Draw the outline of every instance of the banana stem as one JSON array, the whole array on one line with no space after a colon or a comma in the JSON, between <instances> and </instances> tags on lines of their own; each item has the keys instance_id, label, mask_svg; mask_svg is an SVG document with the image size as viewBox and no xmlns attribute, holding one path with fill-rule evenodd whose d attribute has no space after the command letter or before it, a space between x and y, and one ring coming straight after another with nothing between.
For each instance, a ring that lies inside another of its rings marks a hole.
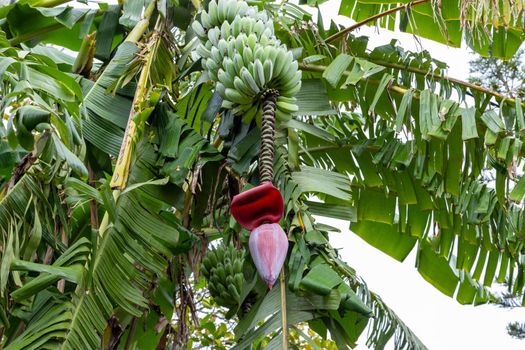
<instances>
[{"instance_id":1,"label":"banana stem","mask_svg":"<svg viewBox=\"0 0 525 350\"><path fill-rule=\"evenodd\" d=\"M283 346L283 350L287 350L288 348L288 340L287 317L287 312L286 293L285 274L284 269L284 265L283 267L280 274L281 302L281 308L282 328Z\"/></svg>"},{"instance_id":2,"label":"banana stem","mask_svg":"<svg viewBox=\"0 0 525 350\"><path fill-rule=\"evenodd\" d=\"M86 78L89 78L91 71L93 60L95 53L96 36L96 32L92 32L94 33L88 34L84 37L78 54L76 58L72 68L72 72L82 75Z\"/></svg>"},{"instance_id":3,"label":"banana stem","mask_svg":"<svg viewBox=\"0 0 525 350\"><path fill-rule=\"evenodd\" d=\"M148 79L153 55L152 52L153 46L149 51L146 59L146 63L141 72L131 111L129 117L128 122L116 165L113 174L110 185L117 188L113 192L113 197L116 202L121 193L121 190L125 188L127 182L131 157L131 141L136 133L136 126L134 120L135 110L143 99L146 92L146 86ZM127 41L137 42L149 26L143 24L146 20L149 24L149 20L153 11L156 1L152 1L145 11L143 20L139 21L132 31L133 35L128 35ZM102 237L109 226L109 213L106 211L103 217L98 230L100 236Z\"/></svg>"},{"instance_id":4,"label":"banana stem","mask_svg":"<svg viewBox=\"0 0 525 350\"><path fill-rule=\"evenodd\" d=\"M261 183L272 182L273 178L274 142L275 144L275 114L277 94L273 91L270 91L264 95L263 106L263 111L261 131L261 145L259 159L259 168Z\"/></svg>"},{"instance_id":5,"label":"banana stem","mask_svg":"<svg viewBox=\"0 0 525 350\"><path fill-rule=\"evenodd\" d=\"M111 187L115 189L122 190L126 187L133 150L133 142L136 138L137 134L137 126L134 119L137 112L140 112L140 106L147 94L147 88L151 67L156 51L157 45L161 36L154 33L150 41L143 68L142 68L134 98L132 108L129 114L128 122L126 128L119 155L111 181ZM140 38L148 27L149 21L155 1L152 1L145 11L145 18L137 23L135 27L125 40L134 42Z\"/></svg>"},{"instance_id":6,"label":"banana stem","mask_svg":"<svg viewBox=\"0 0 525 350\"><path fill-rule=\"evenodd\" d=\"M143 17L134 27L129 33L124 41L132 42L134 43L138 42L148 27L151 16L156 5L156 1L151 1L147 8L146 8L144 12Z\"/></svg>"}]
</instances>

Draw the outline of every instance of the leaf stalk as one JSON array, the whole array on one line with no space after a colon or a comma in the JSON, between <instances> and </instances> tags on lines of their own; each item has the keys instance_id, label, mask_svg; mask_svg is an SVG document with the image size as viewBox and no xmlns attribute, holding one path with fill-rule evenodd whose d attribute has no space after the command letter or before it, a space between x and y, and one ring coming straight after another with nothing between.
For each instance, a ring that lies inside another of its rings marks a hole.
<instances>
[{"instance_id":1,"label":"leaf stalk","mask_svg":"<svg viewBox=\"0 0 525 350\"><path fill-rule=\"evenodd\" d=\"M367 18L348 27L334 34L326 39L325 42L328 43L332 42L339 38L344 36L350 32L380 18L384 17L401 10L405 10L411 7L421 4L430 2L430 0L418 0L413 2L412 2L390 9Z\"/></svg>"}]
</instances>

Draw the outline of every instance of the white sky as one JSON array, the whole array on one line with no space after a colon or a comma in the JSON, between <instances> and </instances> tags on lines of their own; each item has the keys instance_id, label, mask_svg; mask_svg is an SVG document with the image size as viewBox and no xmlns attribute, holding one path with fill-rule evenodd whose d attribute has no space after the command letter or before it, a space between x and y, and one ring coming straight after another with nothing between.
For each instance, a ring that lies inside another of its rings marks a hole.
<instances>
[{"instance_id":1,"label":"white sky","mask_svg":"<svg viewBox=\"0 0 525 350\"><path fill-rule=\"evenodd\" d=\"M525 308L505 309L493 305L473 306L463 306L440 292L424 280L415 269L415 255L413 251L404 263L400 263L374 248L349 231L347 222L318 218L320 221L339 228L343 232L330 235L331 244L336 248L342 248L339 252L344 260L362 276L371 290L377 293L417 335L430 350L521 350L525 349L525 341L515 340L506 334L506 324L511 321L525 322ZM419 39L423 49L428 50L434 58L447 62L449 66L448 75L461 79L468 78L469 61L475 56L463 48L452 48L424 39ZM363 27L355 33L370 36L369 48L389 43L392 38L398 39L401 46L408 50L417 51L422 49L411 34L395 33L373 27ZM338 14L340 0L330 0L320 6L326 25L331 19L346 26L355 22ZM358 350L368 349L365 345L366 335L361 338Z\"/></svg>"}]
</instances>

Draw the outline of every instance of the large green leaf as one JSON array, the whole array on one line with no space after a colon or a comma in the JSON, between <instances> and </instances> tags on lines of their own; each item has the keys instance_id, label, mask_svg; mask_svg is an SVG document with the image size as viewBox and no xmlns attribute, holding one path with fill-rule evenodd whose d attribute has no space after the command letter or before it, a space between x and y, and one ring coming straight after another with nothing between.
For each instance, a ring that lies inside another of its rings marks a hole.
<instances>
[{"instance_id":1,"label":"large green leaf","mask_svg":"<svg viewBox=\"0 0 525 350\"><path fill-rule=\"evenodd\" d=\"M123 89L113 92L117 82L127 70L130 63L134 58L138 50L137 45L130 42L124 42L118 49L111 61L95 83L88 80L82 81L85 96L83 105L85 108L87 120L83 124L83 133L87 140L100 149L112 155L118 155L124 132L123 131L127 123L132 103L132 97L129 95L133 93L133 84Z\"/></svg>"},{"instance_id":2,"label":"large green leaf","mask_svg":"<svg viewBox=\"0 0 525 350\"><path fill-rule=\"evenodd\" d=\"M342 175L332 172L326 170L318 169L311 167L302 167L301 171L295 172L291 175L303 192L311 192L327 194L344 200L348 200L351 198L349 193L350 185L349 179Z\"/></svg>"},{"instance_id":3,"label":"large green leaf","mask_svg":"<svg viewBox=\"0 0 525 350\"><path fill-rule=\"evenodd\" d=\"M96 255L91 262L92 286L99 292L80 296L74 307L73 321L63 345L65 349L75 349L88 338L90 342L82 347L94 348L98 346L107 317L117 305L131 314L139 316L148 303L142 292L147 285L148 278L145 272L149 271L159 275L163 274L166 264L165 257L173 254L189 241L190 234L178 221L173 214L166 211L171 206L162 200L167 197L161 194L165 186L152 183L149 185L143 184L120 196L116 208L116 219L103 234ZM139 146L137 160L131 170L130 183L144 183L154 177L153 171L157 155L149 144ZM137 264L143 266L146 270L137 270Z\"/></svg>"},{"instance_id":4,"label":"large green leaf","mask_svg":"<svg viewBox=\"0 0 525 350\"><path fill-rule=\"evenodd\" d=\"M32 47L40 41L50 42L74 50L78 50L81 42L81 37L79 34L81 23L84 19L92 21L92 15L97 11L89 8L78 8L67 6L47 8L43 7L33 7L26 2L20 2L7 10L5 26L11 35L11 40L17 43L30 41L28 42ZM62 35L56 35L56 30L62 31Z\"/></svg>"},{"instance_id":5,"label":"large green leaf","mask_svg":"<svg viewBox=\"0 0 525 350\"><path fill-rule=\"evenodd\" d=\"M477 52L487 56L490 50L494 57L509 58L514 54L525 39L521 26L521 15L525 10L522 4L516 4L505 1L501 3L476 3L460 0L449 0L436 3L429 1L417 2L411 7L409 1L391 0L342 0L339 10L339 14L349 17L359 22L375 15L400 7L397 11L392 11L389 15L380 17L378 21L379 26L392 30L396 29L394 23L399 23L399 29L432 40L449 45L459 47L464 33L466 35L468 45ZM401 7L408 4L408 8ZM376 24L373 20L370 25ZM509 9L514 6L513 10Z\"/></svg>"},{"instance_id":6,"label":"large green leaf","mask_svg":"<svg viewBox=\"0 0 525 350\"><path fill-rule=\"evenodd\" d=\"M406 258L416 243L416 239L398 232L395 226L377 222L369 221L361 221L351 224L350 229L366 241L366 242L384 252L397 260L402 261Z\"/></svg>"}]
</instances>

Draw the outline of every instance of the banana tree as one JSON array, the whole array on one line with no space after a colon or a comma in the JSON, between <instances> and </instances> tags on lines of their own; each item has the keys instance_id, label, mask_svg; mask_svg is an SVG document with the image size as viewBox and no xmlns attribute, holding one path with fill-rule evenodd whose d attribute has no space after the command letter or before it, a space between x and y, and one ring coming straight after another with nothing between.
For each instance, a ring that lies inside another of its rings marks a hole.
<instances>
[{"instance_id":1,"label":"banana tree","mask_svg":"<svg viewBox=\"0 0 525 350\"><path fill-rule=\"evenodd\" d=\"M26 0L0 7L0 106L4 120L0 127L0 347L7 349L119 349L304 347L344 349L355 346L364 332L367 346L380 350L391 342L396 349L426 349L425 345L338 255L329 242L329 233L337 229L318 222L318 216L348 220L351 232L401 262L416 249L416 267L426 281L464 305L492 302L491 285L505 282L512 294L523 295L525 266L523 207L525 181L519 168L523 162L524 102L446 75L447 66L426 52L412 53L393 43L369 49L368 38L351 35L353 30L370 23L407 32L458 47L464 35L467 45L481 53L510 58L523 41L523 4L504 0L501 4L460 0L442 2L421 0L409 3L342 0L340 12L358 22L347 29L315 19L301 6L286 2L221 0L179 2L128 0L115 4Z\"/></svg>"}]
</instances>

